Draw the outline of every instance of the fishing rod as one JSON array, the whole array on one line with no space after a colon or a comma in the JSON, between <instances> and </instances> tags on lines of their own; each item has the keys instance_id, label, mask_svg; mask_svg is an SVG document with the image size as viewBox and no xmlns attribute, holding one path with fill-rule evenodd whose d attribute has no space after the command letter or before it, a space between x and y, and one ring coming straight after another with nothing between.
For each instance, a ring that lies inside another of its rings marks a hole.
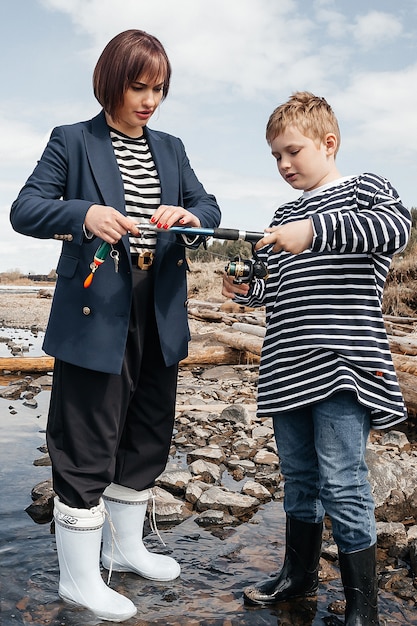
<instances>
[{"instance_id":1,"label":"fishing rod","mask_svg":"<svg viewBox=\"0 0 417 626\"><path fill-rule=\"evenodd\" d=\"M256 244L265 234L265 233L242 230L225 228L209 228L173 226L167 229L157 227L153 225L146 225L138 224L137 226L140 230L156 232L171 232L176 234L192 236L213 237L214 239L235 240L241 240Z\"/></svg>"},{"instance_id":2,"label":"fishing rod","mask_svg":"<svg viewBox=\"0 0 417 626\"><path fill-rule=\"evenodd\" d=\"M140 231L160 233L171 233L193 237L202 237L202 241L210 237L217 239L237 241L238 240L246 241L251 244L253 259L241 260L238 256L226 266L225 270L228 275L233 276L235 283L250 282L253 277L267 278L268 274L266 267L256 254L255 245L266 233L235 229L223 228L207 228L180 226L173 226L168 229L160 228L154 225L148 224L136 224ZM91 285L94 275L99 266L104 262L109 252L117 267L118 257L118 252L112 245L103 241L97 250L90 266L91 271L84 282L84 287L87 288Z\"/></svg>"}]
</instances>

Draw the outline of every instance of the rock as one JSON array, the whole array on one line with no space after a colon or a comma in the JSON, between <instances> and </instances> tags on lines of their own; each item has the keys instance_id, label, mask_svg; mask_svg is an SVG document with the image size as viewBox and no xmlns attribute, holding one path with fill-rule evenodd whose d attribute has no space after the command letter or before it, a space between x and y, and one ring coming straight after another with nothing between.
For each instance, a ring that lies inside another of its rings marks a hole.
<instances>
[{"instance_id":1,"label":"rock","mask_svg":"<svg viewBox=\"0 0 417 626\"><path fill-rule=\"evenodd\" d=\"M258 451L258 445L257 440L244 435L237 439L232 442L232 448L233 452L243 459L252 459Z\"/></svg>"},{"instance_id":2,"label":"rock","mask_svg":"<svg viewBox=\"0 0 417 626\"><path fill-rule=\"evenodd\" d=\"M196 516L196 523L202 526L207 526L219 524L223 525L225 520L225 511L209 509Z\"/></svg>"},{"instance_id":3,"label":"rock","mask_svg":"<svg viewBox=\"0 0 417 626\"><path fill-rule=\"evenodd\" d=\"M242 488L242 493L246 495L252 496L261 502L270 500L271 496L270 492L262 485L254 481L247 481Z\"/></svg>"},{"instance_id":4,"label":"rock","mask_svg":"<svg viewBox=\"0 0 417 626\"><path fill-rule=\"evenodd\" d=\"M209 509L222 510L231 514L239 518L250 513L259 506L259 501L250 496L233 492L221 487L214 486L202 493L196 504L197 511L204 511Z\"/></svg>"},{"instance_id":5,"label":"rock","mask_svg":"<svg viewBox=\"0 0 417 626\"><path fill-rule=\"evenodd\" d=\"M381 440L381 444L387 449L392 448L398 449L401 451L409 451L411 448L410 442L405 434L401 432L392 430L384 434Z\"/></svg>"},{"instance_id":6,"label":"rock","mask_svg":"<svg viewBox=\"0 0 417 626\"><path fill-rule=\"evenodd\" d=\"M262 449L257 451L257 452L253 458L253 461L257 464L262 465L275 466L279 466L279 460L278 456L274 453L266 449Z\"/></svg>"},{"instance_id":7,"label":"rock","mask_svg":"<svg viewBox=\"0 0 417 626\"><path fill-rule=\"evenodd\" d=\"M39 459L34 460L33 465L38 466L51 466L51 460L49 454L47 453L38 458Z\"/></svg>"},{"instance_id":8,"label":"rock","mask_svg":"<svg viewBox=\"0 0 417 626\"><path fill-rule=\"evenodd\" d=\"M185 497L186 501L190 502L191 504L195 504L200 497L203 492L203 490L201 486L196 483L198 482L190 482L187 486Z\"/></svg>"},{"instance_id":9,"label":"rock","mask_svg":"<svg viewBox=\"0 0 417 626\"><path fill-rule=\"evenodd\" d=\"M171 494L164 490L158 487L153 487L153 498L151 498L148 504L148 510L151 520L153 516L153 506L155 506L155 518L157 523L179 523L191 516L192 512L188 509L183 501L176 498Z\"/></svg>"},{"instance_id":10,"label":"rock","mask_svg":"<svg viewBox=\"0 0 417 626\"><path fill-rule=\"evenodd\" d=\"M217 381L226 379L227 381L234 380L240 380L239 374L232 366L224 365L211 368L209 368L202 373L201 378L205 380L210 380Z\"/></svg>"},{"instance_id":11,"label":"rock","mask_svg":"<svg viewBox=\"0 0 417 626\"><path fill-rule=\"evenodd\" d=\"M256 469L256 465L253 461L244 459L237 458L239 459L229 459L227 462L228 467L233 471L237 468L241 468L244 473L255 473Z\"/></svg>"},{"instance_id":12,"label":"rock","mask_svg":"<svg viewBox=\"0 0 417 626\"><path fill-rule=\"evenodd\" d=\"M42 389L48 390L51 388L52 384L53 375L51 374L45 374L36 379L35 383L36 383L39 388Z\"/></svg>"},{"instance_id":13,"label":"rock","mask_svg":"<svg viewBox=\"0 0 417 626\"><path fill-rule=\"evenodd\" d=\"M41 298L45 298L49 299L52 298L53 295L53 291L49 289L40 289L38 293L38 297Z\"/></svg>"},{"instance_id":14,"label":"rock","mask_svg":"<svg viewBox=\"0 0 417 626\"><path fill-rule=\"evenodd\" d=\"M30 408L37 408L38 406L38 405L37 401L33 398L25 398L23 402L23 405Z\"/></svg>"},{"instance_id":15,"label":"rock","mask_svg":"<svg viewBox=\"0 0 417 626\"><path fill-rule=\"evenodd\" d=\"M251 415L244 405L230 405L223 410L220 415L220 420L235 423L242 423L248 425L252 423Z\"/></svg>"},{"instance_id":16,"label":"rock","mask_svg":"<svg viewBox=\"0 0 417 626\"><path fill-rule=\"evenodd\" d=\"M201 459L195 461L190 464L190 469L191 473L195 476L199 476L202 481L208 483L216 483L220 482L222 472L219 466L214 463L210 463Z\"/></svg>"},{"instance_id":17,"label":"rock","mask_svg":"<svg viewBox=\"0 0 417 626\"><path fill-rule=\"evenodd\" d=\"M417 513L417 494L416 490L417 476L416 457L409 455L403 459L403 463L399 464L396 456L391 457L387 450L381 454L368 447L366 457L369 469L369 478L375 502L376 509L375 513L377 520L391 522L399 521L409 517L415 517Z\"/></svg>"},{"instance_id":18,"label":"rock","mask_svg":"<svg viewBox=\"0 0 417 626\"><path fill-rule=\"evenodd\" d=\"M252 431L252 437L257 440L267 441L274 437L274 432L272 426L261 425L259 426L255 426Z\"/></svg>"},{"instance_id":19,"label":"rock","mask_svg":"<svg viewBox=\"0 0 417 626\"><path fill-rule=\"evenodd\" d=\"M12 383L6 387L0 390L0 397L10 400L15 400L20 399L22 392L22 388L20 384L18 383Z\"/></svg>"},{"instance_id":20,"label":"rock","mask_svg":"<svg viewBox=\"0 0 417 626\"><path fill-rule=\"evenodd\" d=\"M39 524L43 524L51 522L53 515L53 500L56 495L52 487L52 480L48 480L40 483L33 488L31 494L33 501L25 510L34 521Z\"/></svg>"},{"instance_id":21,"label":"rock","mask_svg":"<svg viewBox=\"0 0 417 626\"><path fill-rule=\"evenodd\" d=\"M187 462L191 463L196 460L203 460L214 463L219 464L223 462L225 458L222 449L217 445L211 445L206 447L195 450L187 453Z\"/></svg>"},{"instance_id":22,"label":"rock","mask_svg":"<svg viewBox=\"0 0 417 626\"><path fill-rule=\"evenodd\" d=\"M190 471L182 469L167 469L160 475L155 484L161 487L166 489L172 493L176 495L183 495L185 492L188 484L192 478L192 475Z\"/></svg>"},{"instance_id":23,"label":"rock","mask_svg":"<svg viewBox=\"0 0 417 626\"><path fill-rule=\"evenodd\" d=\"M391 522L377 522L377 537L378 547L386 549L391 556L403 556L406 554L408 547L407 535L404 524Z\"/></svg>"}]
</instances>

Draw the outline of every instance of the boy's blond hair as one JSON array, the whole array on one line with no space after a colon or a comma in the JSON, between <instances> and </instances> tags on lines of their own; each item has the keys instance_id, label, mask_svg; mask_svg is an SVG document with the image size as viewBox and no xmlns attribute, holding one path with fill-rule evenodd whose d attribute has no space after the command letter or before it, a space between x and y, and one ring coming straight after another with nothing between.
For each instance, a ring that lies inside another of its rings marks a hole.
<instances>
[{"instance_id":1,"label":"boy's blond hair","mask_svg":"<svg viewBox=\"0 0 417 626\"><path fill-rule=\"evenodd\" d=\"M332 133L336 136L337 140L336 154L340 144L340 131L337 119L331 107L324 98L316 96L309 92L296 92L291 96L287 102L277 107L271 115L268 121L266 129L266 139L269 145L279 135L283 133L288 126L295 126L301 132L312 140L324 141L327 134Z\"/></svg>"}]
</instances>

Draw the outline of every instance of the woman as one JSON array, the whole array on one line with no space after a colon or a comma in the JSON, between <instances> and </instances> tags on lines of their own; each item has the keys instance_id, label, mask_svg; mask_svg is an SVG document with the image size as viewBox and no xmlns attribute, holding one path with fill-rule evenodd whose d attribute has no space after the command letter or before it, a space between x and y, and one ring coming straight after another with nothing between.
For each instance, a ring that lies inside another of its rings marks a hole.
<instances>
[{"instance_id":1,"label":"woman","mask_svg":"<svg viewBox=\"0 0 417 626\"><path fill-rule=\"evenodd\" d=\"M180 139L147 128L147 123L169 91L171 68L164 48L156 38L140 30L129 30L114 37L106 46L97 63L93 76L94 94L104 110L92 120L54 129L41 159L11 208L11 222L16 231L33 237L62 239L63 245L57 269L58 278L43 350L56 358L46 437L52 465L55 499L54 515L60 572L59 593L64 600L88 608L103 620L124 621L137 612L132 602L108 587L100 577L99 562L103 524L102 565L109 570L134 572L152 580L172 580L180 574L180 566L170 557L149 553L142 544L142 529L151 487L167 463L174 421L178 362L187 355L188 337L185 248L169 230L170 226L217 227L221 214L214 196L208 195L192 170ZM102 241L111 245L110 255L101 263L91 264ZM151 223L167 232L139 230L138 225ZM83 286L92 266L91 286Z\"/></svg>"}]
</instances>

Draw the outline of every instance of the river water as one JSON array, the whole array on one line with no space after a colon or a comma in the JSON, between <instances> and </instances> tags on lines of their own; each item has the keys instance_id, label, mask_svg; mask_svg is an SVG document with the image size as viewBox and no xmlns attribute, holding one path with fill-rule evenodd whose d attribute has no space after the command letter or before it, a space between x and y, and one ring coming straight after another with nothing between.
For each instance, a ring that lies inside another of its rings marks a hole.
<instances>
[{"instance_id":1,"label":"river water","mask_svg":"<svg viewBox=\"0 0 417 626\"><path fill-rule=\"evenodd\" d=\"M145 538L149 549L169 553L181 563L182 573L178 580L170 583L154 583L130 574L112 574L111 586L131 598L138 608L137 616L126 622L126 626L197 626L323 625L330 603L344 599L339 579L321 583L317 599L300 600L270 608L246 608L242 601L242 588L276 571L283 557L284 516L281 503L274 502L266 504L246 523L212 532L197 525L194 516L179 525L160 529L168 549L163 547L153 534ZM31 503L30 492L34 485L50 477L50 468L34 466L32 462L42 454L37 449L45 443L45 431L49 392L44 391L36 396L37 408L25 407L21 401L0 400L0 625L5 626L94 626L100 623L89 611L71 608L60 600L57 594L58 572L55 543L49 524L36 525L24 510ZM394 596L380 591L381 625L417 624L416 612ZM30 354L36 356L38 337L26 337L22 331L15 332L31 345Z\"/></svg>"}]
</instances>

